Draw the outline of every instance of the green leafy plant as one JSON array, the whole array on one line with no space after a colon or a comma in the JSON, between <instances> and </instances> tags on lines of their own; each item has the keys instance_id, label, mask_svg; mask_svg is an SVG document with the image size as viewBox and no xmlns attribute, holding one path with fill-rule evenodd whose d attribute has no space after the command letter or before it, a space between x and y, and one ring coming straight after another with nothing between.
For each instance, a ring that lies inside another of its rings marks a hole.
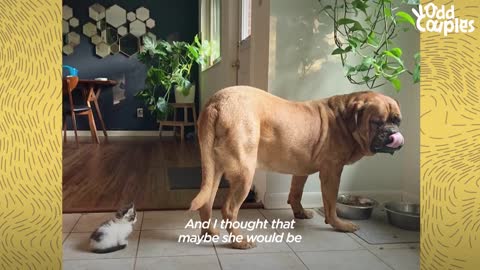
<instances>
[{"instance_id":1,"label":"green leafy plant","mask_svg":"<svg viewBox=\"0 0 480 270\"><path fill-rule=\"evenodd\" d=\"M332 55L339 55L346 72L346 76L351 83L367 85L370 89L384 85L385 80L391 83L396 90L400 91L402 86L399 76L405 72L411 75L415 84L420 81L420 57L418 53L414 55L415 65L413 71L408 70L404 63L403 50L399 47L393 41L400 31L407 31L411 28L415 29L415 21L408 13L398 10L400 4L406 1L394 0L335 0L333 5L325 5L323 0L319 0L323 11L334 21L334 37L336 48L332 51ZM408 0L408 4L419 4L414 1Z\"/></svg>"},{"instance_id":2,"label":"green leafy plant","mask_svg":"<svg viewBox=\"0 0 480 270\"><path fill-rule=\"evenodd\" d=\"M150 113L160 119L165 118L171 110L171 108L168 103L171 91L175 87L179 87L183 95L187 96L193 84L191 81L191 71L194 63L201 65L205 64L207 58L210 52L210 48L209 43L205 41L201 42L196 35L192 43L174 41L170 43L164 40L155 40L146 35L143 40L144 45L143 50L138 54L138 59L147 66L148 70L144 89L138 92L136 96L144 101Z\"/></svg>"}]
</instances>

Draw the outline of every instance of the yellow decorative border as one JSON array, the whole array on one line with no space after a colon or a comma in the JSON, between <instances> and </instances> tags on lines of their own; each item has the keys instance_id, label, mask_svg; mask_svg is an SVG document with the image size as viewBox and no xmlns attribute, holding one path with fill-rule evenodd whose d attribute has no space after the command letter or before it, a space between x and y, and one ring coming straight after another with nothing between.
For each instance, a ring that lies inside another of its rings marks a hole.
<instances>
[{"instance_id":1,"label":"yellow decorative border","mask_svg":"<svg viewBox=\"0 0 480 270\"><path fill-rule=\"evenodd\" d=\"M421 242L421 270L439 269L467 269L476 270L480 269L480 28L480 2L475 0L449 1L433 1L436 6L444 5L448 8L453 4L455 8L455 16L464 19L475 20L475 31L471 33L450 34L446 37L439 33L421 33L421 55L422 59L421 82ZM426 4L432 1L421 1Z\"/></svg>"},{"instance_id":2,"label":"yellow decorative border","mask_svg":"<svg viewBox=\"0 0 480 270\"><path fill-rule=\"evenodd\" d=\"M61 269L61 139L60 135L61 125L61 2L53 0L32 1L28 0L0 1L0 79L0 269ZM435 5L454 4L456 8L456 16L475 20L476 31L469 34L451 34L446 37L437 33L421 33L422 74L421 91L421 192L422 214L421 249L421 269L479 269L480 261L480 48L480 4L477 0L449 1L434 1Z\"/></svg>"},{"instance_id":3,"label":"yellow decorative border","mask_svg":"<svg viewBox=\"0 0 480 270\"><path fill-rule=\"evenodd\" d=\"M61 152L61 60L62 39L61 30L61 1L51 0L32 1L28 0L1 0L0 5L0 269L60 269L62 255L61 216L61 177L62 173Z\"/></svg>"}]
</instances>

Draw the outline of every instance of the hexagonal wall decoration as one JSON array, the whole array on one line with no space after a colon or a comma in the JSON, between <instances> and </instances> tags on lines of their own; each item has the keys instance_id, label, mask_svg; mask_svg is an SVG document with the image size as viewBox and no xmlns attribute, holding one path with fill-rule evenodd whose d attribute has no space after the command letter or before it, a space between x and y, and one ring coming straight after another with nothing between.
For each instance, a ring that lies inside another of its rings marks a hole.
<instances>
[{"instance_id":1,"label":"hexagonal wall decoration","mask_svg":"<svg viewBox=\"0 0 480 270\"><path fill-rule=\"evenodd\" d=\"M124 35L128 34L128 29L124 26L122 26L117 29L117 33L121 36L126 36Z\"/></svg>"},{"instance_id":2,"label":"hexagonal wall decoration","mask_svg":"<svg viewBox=\"0 0 480 270\"><path fill-rule=\"evenodd\" d=\"M99 57L103 58L109 55L110 53L110 46L103 42L102 42L96 45L96 53Z\"/></svg>"},{"instance_id":3,"label":"hexagonal wall decoration","mask_svg":"<svg viewBox=\"0 0 480 270\"><path fill-rule=\"evenodd\" d=\"M66 35L66 43L72 45L72 47L75 47L79 45L80 43L80 35L75 32L71 32Z\"/></svg>"},{"instance_id":4,"label":"hexagonal wall decoration","mask_svg":"<svg viewBox=\"0 0 480 270\"><path fill-rule=\"evenodd\" d=\"M136 15L137 19L142 20L140 21L145 21L150 17L149 10L144 7L138 7L136 11Z\"/></svg>"},{"instance_id":5,"label":"hexagonal wall decoration","mask_svg":"<svg viewBox=\"0 0 480 270\"><path fill-rule=\"evenodd\" d=\"M143 36L146 32L146 28L144 23L138 20L134 20L136 21L130 23L130 30L129 32L133 35L137 37L139 37Z\"/></svg>"},{"instance_id":6,"label":"hexagonal wall decoration","mask_svg":"<svg viewBox=\"0 0 480 270\"><path fill-rule=\"evenodd\" d=\"M120 52L121 52L127 56L130 56L138 52L139 48L139 41L137 37L131 34L127 34L127 35L121 38L119 42L120 46Z\"/></svg>"},{"instance_id":7,"label":"hexagonal wall decoration","mask_svg":"<svg viewBox=\"0 0 480 270\"><path fill-rule=\"evenodd\" d=\"M105 20L101 20L96 23L97 27L98 30L102 31L106 29L107 25L107 24Z\"/></svg>"},{"instance_id":8,"label":"hexagonal wall decoration","mask_svg":"<svg viewBox=\"0 0 480 270\"><path fill-rule=\"evenodd\" d=\"M111 45L117 42L118 40L118 38L117 29L116 29L112 27L107 27L106 29L101 32L102 41L109 45Z\"/></svg>"},{"instance_id":9,"label":"hexagonal wall decoration","mask_svg":"<svg viewBox=\"0 0 480 270\"><path fill-rule=\"evenodd\" d=\"M79 34L75 32L71 32L72 28L75 28L79 26L79 19L75 18L73 13L73 9L67 5L62 5L62 25L63 43L62 52L66 55L70 55L74 52L74 48L80 44L81 38Z\"/></svg>"},{"instance_id":10,"label":"hexagonal wall decoration","mask_svg":"<svg viewBox=\"0 0 480 270\"><path fill-rule=\"evenodd\" d=\"M115 54L120 52L127 56L131 56L137 53L141 47L141 39L146 35L156 40L156 36L152 33L147 31L155 27L155 20L150 18L150 11L144 7L140 7L135 10L128 11L116 4L107 8L95 2L88 10L91 20L83 25L82 30L83 34L90 38L91 43L95 45L95 54L102 58L106 57L110 54ZM69 22L75 24L75 18L70 19L66 19L62 26L67 29L63 30L65 35L69 33ZM77 37L73 34L69 37L65 36L66 45L71 45L76 44ZM69 52L69 47L66 51Z\"/></svg>"},{"instance_id":11,"label":"hexagonal wall decoration","mask_svg":"<svg viewBox=\"0 0 480 270\"><path fill-rule=\"evenodd\" d=\"M69 22L70 26L74 28L79 26L79 20L76 18L74 17L70 19Z\"/></svg>"},{"instance_id":12,"label":"hexagonal wall decoration","mask_svg":"<svg viewBox=\"0 0 480 270\"><path fill-rule=\"evenodd\" d=\"M98 44L103 41L102 40L101 36L100 36L96 34L97 35L95 35L91 37L91 41L94 45L98 45Z\"/></svg>"},{"instance_id":13,"label":"hexagonal wall decoration","mask_svg":"<svg viewBox=\"0 0 480 270\"><path fill-rule=\"evenodd\" d=\"M135 20L136 20L136 16L135 12L128 12L127 15L127 20L131 22Z\"/></svg>"},{"instance_id":14,"label":"hexagonal wall decoration","mask_svg":"<svg viewBox=\"0 0 480 270\"><path fill-rule=\"evenodd\" d=\"M145 24L146 24L146 26L150 29L155 27L155 20L154 20L150 18L150 19L147 20Z\"/></svg>"},{"instance_id":15,"label":"hexagonal wall decoration","mask_svg":"<svg viewBox=\"0 0 480 270\"><path fill-rule=\"evenodd\" d=\"M68 44L64 46L63 46L62 50L64 54L69 55L73 53L74 51L74 49L72 45Z\"/></svg>"},{"instance_id":16,"label":"hexagonal wall decoration","mask_svg":"<svg viewBox=\"0 0 480 270\"><path fill-rule=\"evenodd\" d=\"M83 25L83 32L86 36L91 37L96 34L97 34L97 30L96 25L90 22L89 22Z\"/></svg>"},{"instance_id":17,"label":"hexagonal wall decoration","mask_svg":"<svg viewBox=\"0 0 480 270\"><path fill-rule=\"evenodd\" d=\"M105 18L105 7L97 3L96 3L89 7L89 17L96 21L98 21L104 18Z\"/></svg>"},{"instance_id":18,"label":"hexagonal wall decoration","mask_svg":"<svg viewBox=\"0 0 480 270\"><path fill-rule=\"evenodd\" d=\"M69 31L69 24L66 20L62 20L62 34L67 34Z\"/></svg>"},{"instance_id":19,"label":"hexagonal wall decoration","mask_svg":"<svg viewBox=\"0 0 480 270\"><path fill-rule=\"evenodd\" d=\"M111 54L115 54L119 52L120 50L119 44L117 43L113 44L112 44L110 48Z\"/></svg>"},{"instance_id":20,"label":"hexagonal wall decoration","mask_svg":"<svg viewBox=\"0 0 480 270\"><path fill-rule=\"evenodd\" d=\"M67 5L63 5L62 12L62 18L65 20L67 20L71 18L72 16L73 18L73 12L72 8Z\"/></svg>"},{"instance_id":21,"label":"hexagonal wall decoration","mask_svg":"<svg viewBox=\"0 0 480 270\"><path fill-rule=\"evenodd\" d=\"M106 10L106 22L114 27L118 27L126 23L126 10L117 5L114 5L112 6Z\"/></svg>"}]
</instances>

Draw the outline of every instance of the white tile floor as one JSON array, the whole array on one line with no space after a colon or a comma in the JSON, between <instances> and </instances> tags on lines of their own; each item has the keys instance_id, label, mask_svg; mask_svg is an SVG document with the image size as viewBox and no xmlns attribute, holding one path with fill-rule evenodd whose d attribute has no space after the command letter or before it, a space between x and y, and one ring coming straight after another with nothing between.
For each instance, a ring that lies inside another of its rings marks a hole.
<instances>
[{"instance_id":1,"label":"white tile floor","mask_svg":"<svg viewBox=\"0 0 480 270\"><path fill-rule=\"evenodd\" d=\"M64 269L87 270L103 269L128 270L137 269L187 270L218 269L273 269L277 270L288 269L331 269L340 270L344 269L373 270L419 270L419 244L370 245L355 235L336 232L323 222L323 218L316 213L312 220L296 220L295 230L267 229L244 233L270 235L291 232L289 233L302 235L302 243L258 243L256 248L248 250L235 250L222 243L216 244L194 244L178 243L178 234L198 234L198 230L184 229L186 222L191 218L198 220L198 214L184 211L156 211L143 213L139 212L138 221L129 239L129 246L124 250L108 254L95 254L88 252L88 239L92 230L114 213L76 214L63 214L63 255ZM253 210L241 209L239 220L278 219L289 221L293 218L291 210ZM220 211L214 211L214 218L220 218ZM223 236L227 232L221 232Z\"/></svg>"}]
</instances>

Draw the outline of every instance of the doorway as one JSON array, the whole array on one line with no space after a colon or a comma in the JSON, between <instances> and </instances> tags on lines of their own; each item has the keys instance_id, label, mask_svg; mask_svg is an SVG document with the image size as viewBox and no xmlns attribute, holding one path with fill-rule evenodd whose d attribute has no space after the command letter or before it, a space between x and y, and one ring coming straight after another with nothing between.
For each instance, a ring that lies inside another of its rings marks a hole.
<instances>
[{"instance_id":1,"label":"doorway","mask_svg":"<svg viewBox=\"0 0 480 270\"><path fill-rule=\"evenodd\" d=\"M235 64L237 71L237 85L251 85L251 42L252 4L252 0L240 0L239 3L239 9L238 36L239 40L237 44L237 60Z\"/></svg>"}]
</instances>

